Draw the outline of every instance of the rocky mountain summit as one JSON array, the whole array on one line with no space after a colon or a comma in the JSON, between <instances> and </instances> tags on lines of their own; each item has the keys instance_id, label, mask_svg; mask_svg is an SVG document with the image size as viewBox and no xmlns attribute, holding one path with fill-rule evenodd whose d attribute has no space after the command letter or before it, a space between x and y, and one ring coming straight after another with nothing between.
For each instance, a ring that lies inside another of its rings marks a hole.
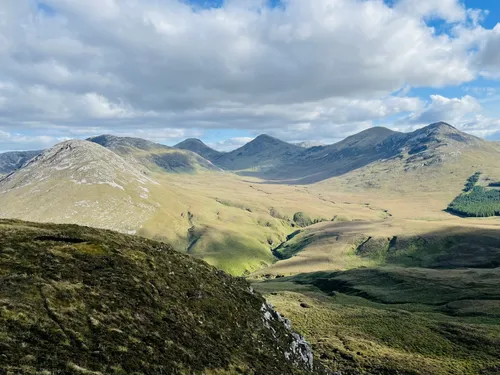
<instances>
[{"instance_id":1,"label":"rocky mountain summit","mask_svg":"<svg viewBox=\"0 0 500 375\"><path fill-rule=\"evenodd\" d=\"M0 368L7 373L40 374L52 373L81 374L170 374L174 375L209 374L326 374L314 362L310 347L305 340L291 329L290 322L279 315L244 279L232 277L203 262L177 252L165 244L113 232L75 226L39 224L0 219L0 338Z\"/></svg>"},{"instance_id":2,"label":"rocky mountain summit","mask_svg":"<svg viewBox=\"0 0 500 375\"><path fill-rule=\"evenodd\" d=\"M22 168L0 179L0 197L3 203L0 208L0 217L22 218L37 221L70 222L87 224L110 229L135 230L137 224L149 217L156 209L155 204L149 200L150 187L157 185L144 171L131 164L113 152L95 143L81 140L71 140L59 144L35 157Z\"/></svg>"},{"instance_id":3,"label":"rocky mountain summit","mask_svg":"<svg viewBox=\"0 0 500 375\"><path fill-rule=\"evenodd\" d=\"M250 168L258 168L256 169L269 168L281 164L287 160L291 160L304 149L299 146L291 144L265 134L257 137L248 143L241 147L228 153L224 154L213 162L224 169L233 170L242 170Z\"/></svg>"},{"instance_id":4,"label":"rocky mountain summit","mask_svg":"<svg viewBox=\"0 0 500 375\"><path fill-rule=\"evenodd\" d=\"M213 162L213 161L217 160L220 156L224 154L224 153L211 148L201 141L201 140L193 138L189 138L175 145L174 147L180 149L188 150L194 152L198 154L204 158Z\"/></svg>"},{"instance_id":5,"label":"rocky mountain summit","mask_svg":"<svg viewBox=\"0 0 500 375\"><path fill-rule=\"evenodd\" d=\"M438 122L408 134L402 134L394 140L400 155L409 155L405 162L407 168L417 168L420 166L427 166L440 163L460 156L461 152L469 148L478 148L487 144L483 140L460 131L454 127L444 122Z\"/></svg>"}]
</instances>

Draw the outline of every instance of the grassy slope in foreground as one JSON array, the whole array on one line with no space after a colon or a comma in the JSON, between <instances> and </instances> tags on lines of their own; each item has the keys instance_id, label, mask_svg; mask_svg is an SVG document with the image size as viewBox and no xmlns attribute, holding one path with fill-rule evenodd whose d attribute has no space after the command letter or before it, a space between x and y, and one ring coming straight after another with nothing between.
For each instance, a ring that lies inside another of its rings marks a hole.
<instances>
[{"instance_id":1,"label":"grassy slope in foreground","mask_svg":"<svg viewBox=\"0 0 500 375\"><path fill-rule=\"evenodd\" d=\"M82 374L291 374L320 373L309 369L307 345L285 327L285 323L265 303L264 299L252 291L246 281L228 275L203 262L173 251L168 245L108 231L70 225L38 224L0 219L0 353L0 368L8 373L23 374L67 373Z\"/></svg>"},{"instance_id":2,"label":"grassy slope in foreground","mask_svg":"<svg viewBox=\"0 0 500 375\"><path fill-rule=\"evenodd\" d=\"M416 268L362 268L343 272L324 272L299 275L256 284L258 290L269 294L269 298L278 310L294 321L295 326L312 343L316 356L333 370L339 370L346 375L373 374L425 375L429 374L492 375L500 372L500 269L475 269L439 270Z\"/></svg>"}]
</instances>

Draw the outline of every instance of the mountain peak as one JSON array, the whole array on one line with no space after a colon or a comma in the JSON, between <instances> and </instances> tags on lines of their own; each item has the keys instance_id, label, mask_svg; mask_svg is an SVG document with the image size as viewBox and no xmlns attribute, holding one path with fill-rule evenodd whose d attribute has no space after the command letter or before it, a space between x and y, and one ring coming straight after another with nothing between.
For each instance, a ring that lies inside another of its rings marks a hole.
<instances>
[{"instance_id":1,"label":"mountain peak","mask_svg":"<svg viewBox=\"0 0 500 375\"><path fill-rule=\"evenodd\" d=\"M141 138L127 137L122 137L106 134L98 136L91 137L86 140L100 145L110 149L115 149L119 147L134 147L143 150L150 150L156 148L169 148L168 146L152 142Z\"/></svg>"},{"instance_id":2,"label":"mountain peak","mask_svg":"<svg viewBox=\"0 0 500 375\"><path fill-rule=\"evenodd\" d=\"M192 143L201 144L205 145L205 143L199 139L197 138L188 138L178 144L185 143Z\"/></svg>"},{"instance_id":3,"label":"mountain peak","mask_svg":"<svg viewBox=\"0 0 500 375\"><path fill-rule=\"evenodd\" d=\"M258 166L258 168L267 168L279 164L284 160L303 151L302 147L288 143L279 139L266 134L261 134L241 147L223 155L216 161L223 167L232 170L242 170Z\"/></svg>"},{"instance_id":4,"label":"mountain peak","mask_svg":"<svg viewBox=\"0 0 500 375\"><path fill-rule=\"evenodd\" d=\"M173 146L175 148L179 148L188 150L193 151L192 148L198 148L196 149L202 148L206 148L215 151L205 144L204 142L197 138L188 138L184 140Z\"/></svg>"},{"instance_id":5,"label":"mountain peak","mask_svg":"<svg viewBox=\"0 0 500 375\"><path fill-rule=\"evenodd\" d=\"M193 152L208 160L213 161L222 155L222 153L207 146L204 142L199 139L195 138L189 138L175 145L174 148L186 150Z\"/></svg>"},{"instance_id":6,"label":"mountain peak","mask_svg":"<svg viewBox=\"0 0 500 375\"><path fill-rule=\"evenodd\" d=\"M457 130L456 128L448 123L441 121L440 122L436 122L431 124L426 127L422 128L424 129L426 128L429 129L452 129Z\"/></svg>"},{"instance_id":7,"label":"mountain peak","mask_svg":"<svg viewBox=\"0 0 500 375\"><path fill-rule=\"evenodd\" d=\"M257 139L278 139L267 134L264 133L259 135L258 136L254 138Z\"/></svg>"},{"instance_id":8,"label":"mountain peak","mask_svg":"<svg viewBox=\"0 0 500 375\"><path fill-rule=\"evenodd\" d=\"M251 141L252 142L256 142L254 141L261 142L278 142L287 143L275 137L271 136L267 134L260 134Z\"/></svg>"},{"instance_id":9,"label":"mountain peak","mask_svg":"<svg viewBox=\"0 0 500 375\"><path fill-rule=\"evenodd\" d=\"M482 140L459 130L453 126L445 122L436 122L415 131L409 134L411 138L421 139L427 142L449 142L466 144L471 145L477 145L483 142Z\"/></svg>"},{"instance_id":10,"label":"mountain peak","mask_svg":"<svg viewBox=\"0 0 500 375\"><path fill-rule=\"evenodd\" d=\"M85 153L100 154L104 148L94 143L84 140L72 139L57 144L51 148L44 151L30 161L27 165L37 162L44 163L62 161L63 157L67 159L77 159L81 157L83 158Z\"/></svg>"},{"instance_id":11,"label":"mountain peak","mask_svg":"<svg viewBox=\"0 0 500 375\"><path fill-rule=\"evenodd\" d=\"M123 231L134 231L147 219L156 208L149 200L149 188L157 184L136 165L128 162L114 152L96 143L83 140L70 140L58 144L43 152L19 169L0 180L0 194L3 198L2 209L2 216L18 217L23 215L27 220L40 221L76 223ZM31 207L27 213L25 207Z\"/></svg>"},{"instance_id":12,"label":"mountain peak","mask_svg":"<svg viewBox=\"0 0 500 375\"><path fill-rule=\"evenodd\" d=\"M113 152L98 144L85 140L74 139L59 143L30 160L30 161L2 182L9 183L8 189L24 183L33 184L43 181L49 176L53 178L55 174L60 179L66 179L77 183L81 180L85 180L87 185L91 183L117 185L114 181L123 175L127 175L128 177L135 176L142 181L145 179L140 171Z\"/></svg>"}]
</instances>

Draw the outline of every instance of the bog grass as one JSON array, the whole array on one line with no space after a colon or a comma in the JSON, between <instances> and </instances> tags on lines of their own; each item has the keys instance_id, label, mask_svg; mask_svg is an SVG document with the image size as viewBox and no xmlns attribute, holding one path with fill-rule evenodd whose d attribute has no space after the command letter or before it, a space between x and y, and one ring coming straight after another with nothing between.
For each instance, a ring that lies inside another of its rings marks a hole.
<instances>
[{"instance_id":1,"label":"bog grass","mask_svg":"<svg viewBox=\"0 0 500 375\"><path fill-rule=\"evenodd\" d=\"M371 269L367 268L335 273L330 272L307 274L254 284L284 315L293 320L298 329L313 343L316 356L333 370L348 374L496 374L500 369L500 270L489 269L440 270L395 268Z\"/></svg>"}]
</instances>

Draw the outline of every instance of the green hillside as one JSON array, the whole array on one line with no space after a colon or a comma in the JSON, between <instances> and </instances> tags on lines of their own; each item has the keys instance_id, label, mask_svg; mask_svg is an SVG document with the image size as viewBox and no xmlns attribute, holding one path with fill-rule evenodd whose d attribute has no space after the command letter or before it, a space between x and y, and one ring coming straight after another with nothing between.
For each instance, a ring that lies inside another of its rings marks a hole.
<instances>
[{"instance_id":1,"label":"green hillside","mask_svg":"<svg viewBox=\"0 0 500 375\"><path fill-rule=\"evenodd\" d=\"M331 369L348 375L371 374L425 375L432 374L443 375L454 374L459 375L498 374L500 370L500 292L498 288L500 281L500 269L469 269L441 270L391 267L387 268L361 268L347 271L311 273L254 284L256 288L264 293L280 312L293 320L297 328L312 343L316 357Z\"/></svg>"},{"instance_id":2,"label":"green hillside","mask_svg":"<svg viewBox=\"0 0 500 375\"><path fill-rule=\"evenodd\" d=\"M289 322L281 318L243 279L232 277L203 262L174 251L168 245L114 232L70 225L38 224L0 219L0 373L13 374L289 374L323 373L313 368L310 350L302 338L288 329Z\"/></svg>"}]
</instances>

